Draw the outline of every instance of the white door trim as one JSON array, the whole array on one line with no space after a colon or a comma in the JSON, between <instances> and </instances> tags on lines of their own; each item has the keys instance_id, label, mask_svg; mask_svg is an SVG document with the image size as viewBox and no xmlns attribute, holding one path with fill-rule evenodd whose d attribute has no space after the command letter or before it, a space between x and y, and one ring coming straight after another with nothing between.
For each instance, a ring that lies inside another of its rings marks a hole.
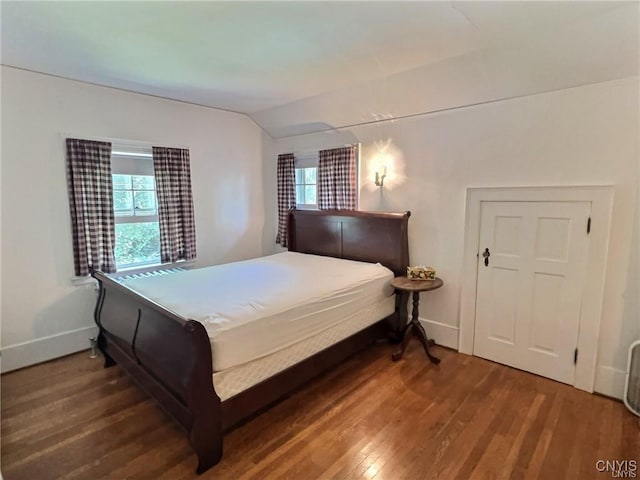
<instances>
[{"instance_id":1,"label":"white door trim","mask_svg":"<svg viewBox=\"0 0 640 480\"><path fill-rule=\"evenodd\" d=\"M467 354L473 354L477 284L477 276L481 202L486 201L549 201L553 202L572 201L584 201L591 202L592 227L589 240L586 279L581 307L578 347L579 352L575 375L574 387L591 392L594 388L598 342L600 327L603 296L614 190L614 186L567 186L565 187L495 187L467 188L465 219L465 230L460 308L459 352Z\"/></svg>"}]
</instances>

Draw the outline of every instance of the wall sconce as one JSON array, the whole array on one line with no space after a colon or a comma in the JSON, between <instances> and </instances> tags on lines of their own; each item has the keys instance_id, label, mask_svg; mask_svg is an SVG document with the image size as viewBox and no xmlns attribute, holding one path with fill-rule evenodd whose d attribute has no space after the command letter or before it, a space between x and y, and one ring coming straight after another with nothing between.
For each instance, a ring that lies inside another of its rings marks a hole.
<instances>
[{"instance_id":1,"label":"wall sconce","mask_svg":"<svg viewBox=\"0 0 640 480\"><path fill-rule=\"evenodd\" d=\"M375 185L381 187L383 187L383 183L385 178L387 174L387 167L383 165L382 170L382 174L378 171L375 172Z\"/></svg>"}]
</instances>

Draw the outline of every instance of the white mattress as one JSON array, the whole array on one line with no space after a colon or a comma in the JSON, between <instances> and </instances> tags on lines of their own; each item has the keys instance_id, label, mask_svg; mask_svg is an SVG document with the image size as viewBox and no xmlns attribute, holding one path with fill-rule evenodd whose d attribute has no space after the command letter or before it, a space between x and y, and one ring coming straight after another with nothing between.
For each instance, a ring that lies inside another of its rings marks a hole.
<instances>
[{"instance_id":1,"label":"white mattress","mask_svg":"<svg viewBox=\"0 0 640 480\"><path fill-rule=\"evenodd\" d=\"M214 371L221 371L266 356L316 335L341 323L345 319L370 305L391 297L393 290L389 284L394 274L382 265L290 252L239 262L159 276L125 280L125 284L183 317L201 322L207 330L212 346Z\"/></svg>"},{"instance_id":2,"label":"white mattress","mask_svg":"<svg viewBox=\"0 0 640 480\"><path fill-rule=\"evenodd\" d=\"M213 374L213 379L215 390L219 397L223 401L253 386L283 370L362 330L368 326L393 313L395 308L395 301L393 297L387 297L366 307L351 315L321 333L264 357Z\"/></svg>"}]
</instances>

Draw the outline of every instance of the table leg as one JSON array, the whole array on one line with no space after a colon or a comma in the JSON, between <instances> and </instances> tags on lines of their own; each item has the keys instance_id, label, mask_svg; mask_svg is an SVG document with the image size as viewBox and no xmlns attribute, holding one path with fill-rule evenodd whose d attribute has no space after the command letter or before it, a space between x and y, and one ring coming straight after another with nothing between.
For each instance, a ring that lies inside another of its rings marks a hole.
<instances>
[{"instance_id":1,"label":"table leg","mask_svg":"<svg viewBox=\"0 0 640 480\"><path fill-rule=\"evenodd\" d=\"M403 336L401 348L392 355L392 360L397 361L401 359L408 344L409 339L412 334L416 335L420 341L430 361L436 365L440 363L440 359L432 355L428 346L432 346L436 343L429 339L424 329L419 321L419 292L413 292L413 307L411 320L405 328Z\"/></svg>"},{"instance_id":2,"label":"table leg","mask_svg":"<svg viewBox=\"0 0 640 480\"><path fill-rule=\"evenodd\" d=\"M422 344L427 355L431 362L437 365L440 363L440 359L432 355L430 351L429 347L435 345L435 343L433 340L429 339L422 325L418 322L414 331Z\"/></svg>"},{"instance_id":3,"label":"table leg","mask_svg":"<svg viewBox=\"0 0 640 480\"><path fill-rule=\"evenodd\" d=\"M414 327L412 322L410 321L406 326L403 333L400 349L392 354L392 360L397 361L401 359L404 353L407 346L412 333Z\"/></svg>"}]
</instances>

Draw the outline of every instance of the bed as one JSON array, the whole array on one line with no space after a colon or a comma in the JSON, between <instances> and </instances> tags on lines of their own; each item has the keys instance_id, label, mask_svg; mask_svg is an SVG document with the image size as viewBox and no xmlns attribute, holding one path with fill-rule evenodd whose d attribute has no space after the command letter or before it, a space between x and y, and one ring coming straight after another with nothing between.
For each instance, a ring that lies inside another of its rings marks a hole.
<instances>
[{"instance_id":1,"label":"bed","mask_svg":"<svg viewBox=\"0 0 640 480\"><path fill-rule=\"evenodd\" d=\"M105 359L105 367L118 364L188 432L189 440L198 458L197 472L201 473L218 463L222 455L223 433L294 390L313 377L337 364L374 341L387 336L398 338L406 321L407 296L394 296L388 285L390 278L405 274L409 262L407 232L409 213L389 213L291 210L288 219L288 252L249 261L173 274L160 278L118 281L100 272L93 272L100 286L94 317L99 328L98 346ZM214 283L220 296L213 298L198 291ZM309 282L303 280L314 272Z\"/></svg>"}]
</instances>

